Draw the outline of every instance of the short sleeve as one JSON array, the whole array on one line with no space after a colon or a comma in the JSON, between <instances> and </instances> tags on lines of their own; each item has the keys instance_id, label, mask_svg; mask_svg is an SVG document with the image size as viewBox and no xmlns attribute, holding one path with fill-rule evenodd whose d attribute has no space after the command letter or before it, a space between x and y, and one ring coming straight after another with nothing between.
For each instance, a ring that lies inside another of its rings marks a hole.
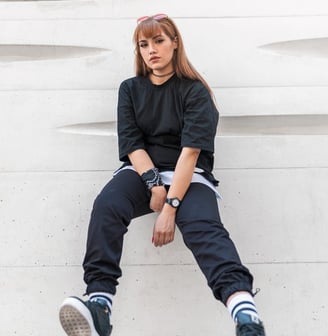
<instances>
[{"instance_id":1,"label":"short sleeve","mask_svg":"<svg viewBox=\"0 0 328 336\"><path fill-rule=\"evenodd\" d=\"M205 151L214 152L214 144L218 120L218 112L208 91L204 85L200 82L195 82L188 91L184 99L184 124L182 132L181 143L181 147L189 147L198 148Z\"/></svg>"},{"instance_id":2,"label":"short sleeve","mask_svg":"<svg viewBox=\"0 0 328 336\"><path fill-rule=\"evenodd\" d=\"M118 122L117 127L118 134L119 156L120 161L128 161L128 154L138 149L144 149L145 147L142 130L137 125L134 111L133 104L130 92L131 90L126 80L120 86L118 96L117 118Z\"/></svg>"}]
</instances>

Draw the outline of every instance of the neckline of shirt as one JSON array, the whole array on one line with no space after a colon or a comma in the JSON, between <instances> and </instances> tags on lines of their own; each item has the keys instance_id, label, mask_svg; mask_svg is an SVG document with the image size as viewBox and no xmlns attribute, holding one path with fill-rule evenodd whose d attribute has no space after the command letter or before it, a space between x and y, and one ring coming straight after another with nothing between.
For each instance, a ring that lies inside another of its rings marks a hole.
<instances>
[{"instance_id":1,"label":"neckline of shirt","mask_svg":"<svg viewBox=\"0 0 328 336\"><path fill-rule=\"evenodd\" d=\"M160 84L156 84L152 82L148 76L146 77L145 78L148 83L153 87L157 88L161 88L167 85L172 81L173 81L174 78L176 78L176 73L174 73L171 77L164 82Z\"/></svg>"}]
</instances>

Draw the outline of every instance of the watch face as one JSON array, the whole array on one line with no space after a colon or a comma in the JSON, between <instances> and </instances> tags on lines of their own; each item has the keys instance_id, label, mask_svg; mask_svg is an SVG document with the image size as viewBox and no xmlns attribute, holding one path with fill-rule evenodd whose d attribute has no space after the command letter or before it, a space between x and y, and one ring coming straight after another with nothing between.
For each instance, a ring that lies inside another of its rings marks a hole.
<instances>
[{"instance_id":1,"label":"watch face","mask_svg":"<svg viewBox=\"0 0 328 336\"><path fill-rule=\"evenodd\" d=\"M177 208L180 206L181 201L177 198L167 198L166 201L166 203L170 204L172 207Z\"/></svg>"},{"instance_id":2,"label":"watch face","mask_svg":"<svg viewBox=\"0 0 328 336\"><path fill-rule=\"evenodd\" d=\"M178 207L180 203L178 199L172 199L172 206L174 207Z\"/></svg>"}]
</instances>

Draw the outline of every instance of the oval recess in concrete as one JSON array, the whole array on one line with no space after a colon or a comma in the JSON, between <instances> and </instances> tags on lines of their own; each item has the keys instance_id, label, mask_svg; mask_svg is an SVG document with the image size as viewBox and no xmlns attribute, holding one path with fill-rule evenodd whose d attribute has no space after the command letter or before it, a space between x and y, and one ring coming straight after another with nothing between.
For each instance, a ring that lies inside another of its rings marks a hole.
<instances>
[{"instance_id":1,"label":"oval recess in concrete","mask_svg":"<svg viewBox=\"0 0 328 336\"><path fill-rule=\"evenodd\" d=\"M328 114L326 115L288 115L266 116L247 116L225 117L221 118L218 131L219 135L233 136L262 135L328 135Z\"/></svg>"},{"instance_id":2,"label":"oval recess in concrete","mask_svg":"<svg viewBox=\"0 0 328 336\"><path fill-rule=\"evenodd\" d=\"M112 136L116 136L117 134L116 125L118 124L114 121L109 122L82 123L80 124L68 125L61 127L56 128L59 132L75 134L90 135Z\"/></svg>"},{"instance_id":3,"label":"oval recess in concrete","mask_svg":"<svg viewBox=\"0 0 328 336\"><path fill-rule=\"evenodd\" d=\"M322 37L318 38L311 38L295 40L275 42L276 43L266 44L258 47L261 49L267 50L275 53L283 55L296 56L303 56L321 58L328 58L328 37Z\"/></svg>"},{"instance_id":4,"label":"oval recess in concrete","mask_svg":"<svg viewBox=\"0 0 328 336\"><path fill-rule=\"evenodd\" d=\"M218 133L219 136L243 136L276 135L328 135L328 115L280 115L278 116L243 116L227 117L225 116L220 118ZM115 121L105 122L85 123L65 126L57 128L58 131L66 133L90 135L109 136L116 136L117 134Z\"/></svg>"},{"instance_id":5,"label":"oval recess in concrete","mask_svg":"<svg viewBox=\"0 0 328 336\"><path fill-rule=\"evenodd\" d=\"M111 52L111 50L102 48L92 47L75 46L53 45L20 44L0 44L0 62L7 62L30 61L52 60L65 59L76 58L97 55L107 52Z\"/></svg>"}]
</instances>

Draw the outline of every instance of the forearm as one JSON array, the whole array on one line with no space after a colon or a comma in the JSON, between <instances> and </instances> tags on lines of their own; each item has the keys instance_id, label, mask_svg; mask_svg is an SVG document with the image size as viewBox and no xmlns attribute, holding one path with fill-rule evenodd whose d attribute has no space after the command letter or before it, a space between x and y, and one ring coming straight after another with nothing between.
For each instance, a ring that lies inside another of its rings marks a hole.
<instances>
[{"instance_id":1,"label":"forearm","mask_svg":"<svg viewBox=\"0 0 328 336\"><path fill-rule=\"evenodd\" d=\"M142 149L138 149L128 155L131 162L134 168L140 176L145 172L149 170L150 169L154 168L154 165L150 157L146 151Z\"/></svg>"},{"instance_id":2,"label":"forearm","mask_svg":"<svg viewBox=\"0 0 328 336\"><path fill-rule=\"evenodd\" d=\"M167 197L170 198L176 197L182 200L190 185L199 154L200 150L192 148L183 148L176 165L172 182ZM173 241L175 229L175 218L177 209L166 203L165 204L155 223L153 233L153 242L155 246L162 246Z\"/></svg>"},{"instance_id":3,"label":"forearm","mask_svg":"<svg viewBox=\"0 0 328 336\"><path fill-rule=\"evenodd\" d=\"M145 177L144 174L155 167L150 157L146 151L142 149L133 152L129 154L129 158L133 166L151 192L150 207L153 211L157 212L161 211L165 203L166 195L166 190L163 184L159 175L158 174L157 179L155 174L155 180L150 179L149 182L147 175Z\"/></svg>"},{"instance_id":4,"label":"forearm","mask_svg":"<svg viewBox=\"0 0 328 336\"><path fill-rule=\"evenodd\" d=\"M168 193L168 198L176 197L182 200L190 185L196 164L199 156L200 150L195 148L184 147L182 151L176 165L174 174L171 186Z\"/></svg>"}]
</instances>

